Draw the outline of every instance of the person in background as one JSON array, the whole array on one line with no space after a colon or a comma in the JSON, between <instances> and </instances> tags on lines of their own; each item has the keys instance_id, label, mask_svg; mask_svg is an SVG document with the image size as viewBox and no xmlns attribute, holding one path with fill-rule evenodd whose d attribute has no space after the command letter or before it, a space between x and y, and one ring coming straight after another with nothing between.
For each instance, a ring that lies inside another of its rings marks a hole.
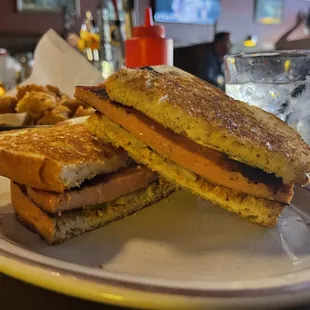
<instances>
[{"instance_id":1,"label":"person in background","mask_svg":"<svg viewBox=\"0 0 310 310\"><path fill-rule=\"evenodd\" d=\"M310 37L307 37L303 39L289 41L288 38L291 33L292 33L304 23L305 19L305 14L303 13L298 13L294 26L290 29L284 34L283 34L275 44L275 49L278 50L285 50L306 49L310 49Z\"/></svg>"},{"instance_id":2,"label":"person in background","mask_svg":"<svg viewBox=\"0 0 310 310\"><path fill-rule=\"evenodd\" d=\"M212 44L211 50L204 58L202 63L200 67L199 77L204 80L223 90L225 90L224 74L223 69L223 64L224 56L229 53L231 48L230 33L228 32L220 32L215 35L214 40Z\"/></svg>"}]
</instances>

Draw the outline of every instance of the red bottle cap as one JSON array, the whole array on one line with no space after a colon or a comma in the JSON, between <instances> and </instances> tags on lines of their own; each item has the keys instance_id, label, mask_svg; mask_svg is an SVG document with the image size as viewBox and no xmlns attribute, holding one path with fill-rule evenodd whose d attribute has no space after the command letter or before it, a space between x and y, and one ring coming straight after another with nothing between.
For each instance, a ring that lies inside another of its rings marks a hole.
<instances>
[{"instance_id":1,"label":"red bottle cap","mask_svg":"<svg viewBox=\"0 0 310 310\"><path fill-rule=\"evenodd\" d=\"M152 10L150 7L145 9L145 25L140 26L136 27L133 27L133 37L159 37L164 38L165 36L165 28L161 25L154 25L153 20Z\"/></svg>"}]
</instances>

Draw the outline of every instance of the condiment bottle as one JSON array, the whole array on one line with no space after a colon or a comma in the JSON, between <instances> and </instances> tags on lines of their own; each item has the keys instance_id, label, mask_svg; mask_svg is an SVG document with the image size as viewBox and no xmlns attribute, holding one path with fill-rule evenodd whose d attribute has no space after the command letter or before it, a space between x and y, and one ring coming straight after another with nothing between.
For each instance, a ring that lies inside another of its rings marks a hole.
<instances>
[{"instance_id":1,"label":"condiment bottle","mask_svg":"<svg viewBox=\"0 0 310 310\"><path fill-rule=\"evenodd\" d=\"M161 25L154 25L153 22L152 12L151 8L147 8L145 12L145 25L134 27L132 31L133 37L127 40L125 45L126 51L126 66L130 68L137 67L145 66L162 65L173 65L173 40L165 38L165 28Z\"/></svg>"}]
</instances>

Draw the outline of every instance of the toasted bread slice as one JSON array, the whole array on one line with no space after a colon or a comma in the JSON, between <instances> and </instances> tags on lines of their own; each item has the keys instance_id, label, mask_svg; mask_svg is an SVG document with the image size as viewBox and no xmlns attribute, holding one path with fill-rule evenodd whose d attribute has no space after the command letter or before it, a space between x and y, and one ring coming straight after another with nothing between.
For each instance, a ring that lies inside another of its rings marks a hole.
<instances>
[{"instance_id":1,"label":"toasted bread slice","mask_svg":"<svg viewBox=\"0 0 310 310\"><path fill-rule=\"evenodd\" d=\"M171 161L165 159L152 150L144 143L107 118L106 116L95 114L87 120L86 125L89 130L100 139L111 142L114 146L124 148L133 159L148 166L151 169L160 173L165 178L201 197L208 200L214 204L233 212L237 213L241 216L266 227L272 227L276 225L278 217L285 205L277 202L259 198L229 189L209 182L200 177L196 174Z\"/></svg>"},{"instance_id":2,"label":"toasted bread slice","mask_svg":"<svg viewBox=\"0 0 310 310\"><path fill-rule=\"evenodd\" d=\"M105 84L106 89L110 98L125 105L133 107L178 134L184 135L197 143L225 153L232 158L271 173L275 173L278 177L282 177L285 183L294 182L304 186L308 181L307 174L310 170L310 148L302 139L299 134L278 118L262 110L239 101L234 100L213 86L199 79L172 67L146 67L135 69L123 69L109 77Z\"/></svg>"},{"instance_id":3,"label":"toasted bread slice","mask_svg":"<svg viewBox=\"0 0 310 310\"><path fill-rule=\"evenodd\" d=\"M104 88L94 86L86 87L76 87L75 96L91 105L115 123L119 125L149 146L161 156L169 159L187 169L212 182L256 197L274 200L285 203L289 203L293 195L293 185L283 185L281 178L277 178L274 174L269 174L257 168L252 167L228 158L225 154L200 145L183 136L163 127L162 125L146 116L133 108L124 106L110 100Z\"/></svg>"},{"instance_id":4,"label":"toasted bread slice","mask_svg":"<svg viewBox=\"0 0 310 310\"><path fill-rule=\"evenodd\" d=\"M11 197L13 207L18 219L27 226L37 232L46 239L49 244L53 244L58 243L75 236L78 236L86 232L100 227L134 213L149 205L154 203L168 196L173 190L174 187L160 179L152 183L146 188L124 196L111 202L87 209L82 209L66 212L60 215L51 216L40 209L30 200L26 193L24 186L11 182Z\"/></svg>"},{"instance_id":5,"label":"toasted bread slice","mask_svg":"<svg viewBox=\"0 0 310 310\"><path fill-rule=\"evenodd\" d=\"M51 191L62 192L66 189L78 186L85 180L90 179L99 174L112 172L122 167L126 167L131 161L127 155L123 150L117 150L112 147L101 142L88 131L84 125L65 125L57 127L26 129L0 133L0 175L7 177L19 183L27 185L36 188Z\"/></svg>"}]
</instances>

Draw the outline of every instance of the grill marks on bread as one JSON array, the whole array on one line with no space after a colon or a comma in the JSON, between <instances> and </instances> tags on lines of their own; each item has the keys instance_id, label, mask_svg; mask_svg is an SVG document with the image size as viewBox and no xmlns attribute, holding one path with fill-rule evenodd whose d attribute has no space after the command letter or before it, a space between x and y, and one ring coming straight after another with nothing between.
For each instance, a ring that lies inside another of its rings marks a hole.
<instances>
[{"instance_id":1,"label":"grill marks on bread","mask_svg":"<svg viewBox=\"0 0 310 310\"><path fill-rule=\"evenodd\" d=\"M79 99L85 100L115 123L119 125L145 143L164 158L168 158L176 163L210 181L244 193L251 194L258 197L279 201L285 203L289 203L293 195L293 185L284 185L281 179L272 174L266 173L260 169L254 168L228 158L225 154L208 148L196 143L185 137L177 134L132 108L121 105L111 101L103 89L98 87L78 87L76 93Z\"/></svg>"},{"instance_id":2,"label":"grill marks on bread","mask_svg":"<svg viewBox=\"0 0 310 310\"><path fill-rule=\"evenodd\" d=\"M310 148L293 129L276 117L262 110L239 101L233 100L220 90L197 78L177 70L177 74L172 73L176 70L168 68L164 73L159 73L155 70L123 69L109 77L105 84L106 89L110 98L125 105L133 107L168 128L179 134L186 136L197 143L223 152L232 157L251 166L254 166L283 178L286 183L294 182L302 185L308 182L307 174L310 170Z\"/></svg>"}]
</instances>

